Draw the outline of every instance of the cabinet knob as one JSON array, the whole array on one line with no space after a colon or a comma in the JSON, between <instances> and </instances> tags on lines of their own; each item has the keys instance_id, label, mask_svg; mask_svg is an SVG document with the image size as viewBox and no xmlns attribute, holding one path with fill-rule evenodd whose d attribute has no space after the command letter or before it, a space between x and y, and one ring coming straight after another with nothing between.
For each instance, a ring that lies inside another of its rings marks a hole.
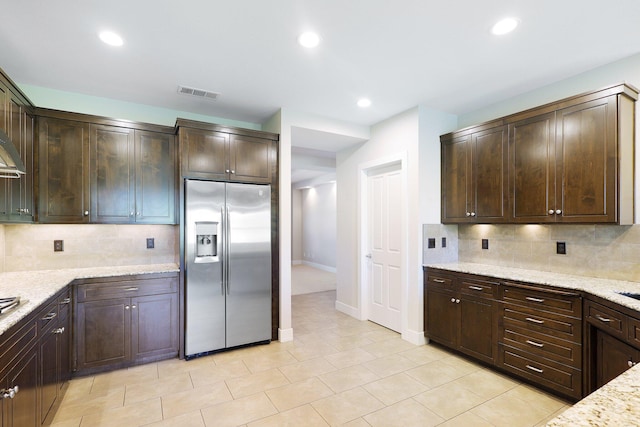
<instances>
[{"instance_id":1,"label":"cabinet knob","mask_svg":"<svg viewBox=\"0 0 640 427\"><path fill-rule=\"evenodd\" d=\"M125 308L124 306L125 310L129 310L130 306L126 305L125 304Z\"/></svg>"},{"instance_id":2,"label":"cabinet knob","mask_svg":"<svg viewBox=\"0 0 640 427\"><path fill-rule=\"evenodd\" d=\"M476 213L475 212L471 212L471 217L475 217L476 215Z\"/></svg>"},{"instance_id":3,"label":"cabinet knob","mask_svg":"<svg viewBox=\"0 0 640 427\"><path fill-rule=\"evenodd\" d=\"M87 210L84 211L84 216L88 216L89 215L89 211Z\"/></svg>"},{"instance_id":4,"label":"cabinet knob","mask_svg":"<svg viewBox=\"0 0 640 427\"><path fill-rule=\"evenodd\" d=\"M460 303L460 299L456 299L455 301L458 305Z\"/></svg>"},{"instance_id":5,"label":"cabinet knob","mask_svg":"<svg viewBox=\"0 0 640 427\"><path fill-rule=\"evenodd\" d=\"M226 173L230 173L231 171L228 169L225 170Z\"/></svg>"},{"instance_id":6,"label":"cabinet knob","mask_svg":"<svg viewBox=\"0 0 640 427\"><path fill-rule=\"evenodd\" d=\"M232 169L231 172L233 174L235 174L235 170Z\"/></svg>"},{"instance_id":7,"label":"cabinet knob","mask_svg":"<svg viewBox=\"0 0 640 427\"><path fill-rule=\"evenodd\" d=\"M134 216L134 212L132 212L134 211L130 212L130 216Z\"/></svg>"},{"instance_id":8,"label":"cabinet knob","mask_svg":"<svg viewBox=\"0 0 640 427\"><path fill-rule=\"evenodd\" d=\"M631 367L635 366L637 363L638 362L633 362L631 358L628 361L628 366Z\"/></svg>"},{"instance_id":9,"label":"cabinet knob","mask_svg":"<svg viewBox=\"0 0 640 427\"><path fill-rule=\"evenodd\" d=\"M560 215L562 212L562 210L558 209L554 212L558 215Z\"/></svg>"},{"instance_id":10,"label":"cabinet knob","mask_svg":"<svg viewBox=\"0 0 640 427\"><path fill-rule=\"evenodd\" d=\"M551 209L548 211L549 215L552 215L556 212L552 209Z\"/></svg>"},{"instance_id":11,"label":"cabinet knob","mask_svg":"<svg viewBox=\"0 0 640 427\"><path fill-rule=\"evenodd\" d=\"M137 212L137 213L138 218L141 214L140 212Z\"/></svg>"},{"instance_id":12,"label":"cabinet knob","mask_svg":"<svg viewBox=\"0 0 640 427\"><path fill-rule=\"evenodd\" d=\"M9 398L13 399L18 392L19 391L19 387L17 385L11 388L5 389L0 390L0 398L5 399Z\"/></svg>"},{"instance_id":13,"label":"cabinet knob","mask_svg":"<svg viewBox=\"0 0 640 427\"><path fill-rule=\"evenodd\" d=\"M136 305L132 305L132 309L135 309L137 306Z\"/></svg>"},{"instance_id":14,"label":"cabinet knob","mask_svg":"<svg viewBox=\"0 0 640 427\"><path fill-rule=\"evenodd\" d=\"M454 303L455 303L456 299L455 298L451 298L451 302Z\"/></svg>"},{"instance_id":15,"label":"cabinet knob","mask_svg":"<svg viewBox=\"0 0 640 427\"><path fill-rule=\"evenodd\" d=\"M470 212L466 212L466 216L469 217L471 216L471 213Z\"/></svg>"}]
</instances>

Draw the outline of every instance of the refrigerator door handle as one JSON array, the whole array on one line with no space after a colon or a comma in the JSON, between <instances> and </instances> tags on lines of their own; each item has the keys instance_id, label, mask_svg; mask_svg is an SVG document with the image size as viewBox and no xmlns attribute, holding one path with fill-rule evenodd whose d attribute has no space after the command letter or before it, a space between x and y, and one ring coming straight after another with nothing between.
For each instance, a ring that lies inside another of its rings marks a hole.
<instances>
[{"instance_id":1,"label":"refrigerator door handle","mask_svg":"<svg viewBox=\"0 0 640 427\"><path fill-rule=\"evenodd\" d=\"M230 218L229 209L228 205L225 205L226 214L224 224L226 231L225 236L226 234L225 241L225 262L227 266L226 271L226 276L225 280L226 286L226 294L230 296L229 275L229 270L230 248Z\"/></svg>"},{"instance_id":2,"label":"refrigerator door handle","mask_svg":"<svg viewBox=\"0 0 640 427\"><path fill-rule=\"evenodd\" d=\"M221 214L221 222L220 227L221 243L222 251L220 251L222 254L221 259L222 263L221 274L221 295L225 295L225 271L227 267L226 252L225 220L224 213L224 208L222 207L220 208Z\"/></svg>"}]
</instances>

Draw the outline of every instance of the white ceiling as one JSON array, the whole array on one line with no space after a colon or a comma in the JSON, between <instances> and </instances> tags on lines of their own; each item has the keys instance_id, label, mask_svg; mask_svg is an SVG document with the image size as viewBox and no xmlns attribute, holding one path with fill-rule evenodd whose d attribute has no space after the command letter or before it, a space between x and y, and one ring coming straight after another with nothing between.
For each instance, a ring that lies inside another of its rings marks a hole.
<instances>
[{"instance_id":1,"label":"white ceiling","mask_svg":"<svg viewBox=\"0 0 640 427\"><path fill-rule=\"evenodd\" d=\"M640 0L395 0L226 0L82 0L17 0L1 2L2 22L0 26L0 66L18 83L38 86L261 124L282 107L367 126L420 104L443 112L462 114L616 60L640 52ZM510 15L518 17L522 23L513 34L499 38L488 33L495 20ZM178 84L221 93L217 101L205 101L177 94ZM297 36L309 28L320 33L323 42L315 50L305 50L296 43ZM103 45L97 37L97 31L108 28L121 33L126 44L120 49ZM368 110L356 107L356 99L366 96L374 103ZM335 150L325 145L343 142L325 140L316 148Z\"/></svg>"}]
</instances>

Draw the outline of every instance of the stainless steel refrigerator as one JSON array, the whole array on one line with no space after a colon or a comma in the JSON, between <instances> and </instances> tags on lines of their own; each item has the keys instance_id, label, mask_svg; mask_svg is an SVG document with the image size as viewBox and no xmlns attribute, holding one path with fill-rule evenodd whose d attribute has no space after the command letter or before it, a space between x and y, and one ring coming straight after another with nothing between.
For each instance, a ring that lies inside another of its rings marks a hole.
<instances>
[{"instance_id":1,"label":"stainless steel refrigerator","mask_svg":"<svg viewBox=\"0 0 640 427\"><path fill-rule=\"evenodd\" d=\"M213 351L271 340L271 198L269 185L227 183L186 179L185 184L185 221L184 244L185 288L185 357L190 358Z\"/></svg>"}]
</instances>

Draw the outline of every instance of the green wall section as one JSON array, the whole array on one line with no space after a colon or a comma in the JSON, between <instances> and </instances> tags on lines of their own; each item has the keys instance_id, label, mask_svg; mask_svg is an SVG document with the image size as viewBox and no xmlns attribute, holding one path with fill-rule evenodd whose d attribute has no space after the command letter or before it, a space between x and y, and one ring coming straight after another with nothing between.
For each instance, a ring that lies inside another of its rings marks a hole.
<instances>
[{"instance_id":1,"label":"green wall section","mask_svg":"<svg viewBox=\"0 0 640 427\"><path fill-rule=\"evenodd\" d=\"M175 125L176 118L181 118L255 130L261 130L261 124L240 121L168 109L104 98L68 92L24 84L18 84L20 88L37 107L67 111L147 123L171 126Z\"/></svg>"}]
</instances>

